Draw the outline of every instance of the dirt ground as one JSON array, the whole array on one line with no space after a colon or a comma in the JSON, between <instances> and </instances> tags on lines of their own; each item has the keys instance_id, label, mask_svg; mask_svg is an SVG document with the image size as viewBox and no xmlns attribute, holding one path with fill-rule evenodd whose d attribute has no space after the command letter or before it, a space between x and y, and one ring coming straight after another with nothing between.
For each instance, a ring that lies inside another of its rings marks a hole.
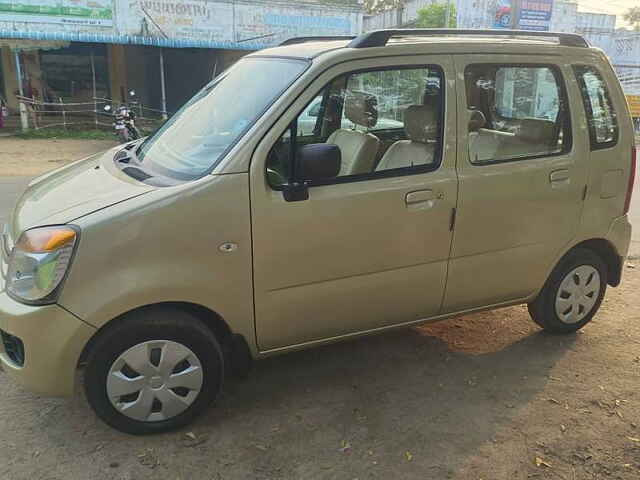
<instances>
[{"instance_id":1,"label":"dirt ground","mask_svg":"<svg viewBox=\"0 0 640 480\"><path fill-rule=\"evenodd\" d=\"M108 140L32 139L26 140L13 137L0 137L0 176L35 176L57 167L61 166L70 161L76 160L116 145L115 141Z\"/></svg>"},{"instance_id":2,"label":"dirt ground","mask_svg":"<svg viewBox=\"0 0 640 480\"><path fill-rule=\"evenodd\" d=\"M112 431L93 416L81 394L71 400L39 398L22 390L0 374L0 478L13 480L148 479L419 479L502 480L549 479L640 479L640 277L640 262L626 266L623 286L609 290L605 303L593 322L576 335L556 336L543 333L529 320L525 307L509 308L269 359L258 363L248 380L229 382L221 400L188 430L151 437L132 437Z\"/></svg>"}]
</instances>

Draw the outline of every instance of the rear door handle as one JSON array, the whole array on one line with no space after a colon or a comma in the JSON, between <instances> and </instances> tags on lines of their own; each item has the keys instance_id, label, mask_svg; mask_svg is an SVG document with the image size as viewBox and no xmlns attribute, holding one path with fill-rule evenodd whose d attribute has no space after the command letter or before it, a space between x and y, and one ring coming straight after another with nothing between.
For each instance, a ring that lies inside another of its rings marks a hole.
<instances>
[{"instance_id":1,"label":"rear door handle","mask_svg":"<svg viewBox=\"0 0 640 480\"><path fill-rule=\"evenodd\" d=\"M570 173L568 169L560 169L551 172L549 176L549 180L553 188L562 186L569 185L570 181Z\"/></svg>"}]
</instances>

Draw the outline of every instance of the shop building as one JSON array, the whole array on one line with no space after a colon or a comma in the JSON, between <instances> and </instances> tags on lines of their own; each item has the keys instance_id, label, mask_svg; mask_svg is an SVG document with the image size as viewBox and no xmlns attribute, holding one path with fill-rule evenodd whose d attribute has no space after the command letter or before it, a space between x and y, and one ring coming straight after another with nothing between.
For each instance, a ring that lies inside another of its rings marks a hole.
<instances>
[{"instance_id":1,"label":"shop building","mask_svg":"<svg viewBox=\"0 0 640 480\"><path fill-rule=\"evenodd\" d=\"M363 0L337 0L333 2L317 0L253 0L31 0L27 3L16 0L0 0L0 93L13 113L19 110L18 95L37 97L43 101L86 102L96 98L109 98L117 102L126 101L130 91L135 89L138 101L159 111L173 112L214 76L248 52L272 46L294 36L358 34L362 30Z\"/></svg>"}]
</instances>

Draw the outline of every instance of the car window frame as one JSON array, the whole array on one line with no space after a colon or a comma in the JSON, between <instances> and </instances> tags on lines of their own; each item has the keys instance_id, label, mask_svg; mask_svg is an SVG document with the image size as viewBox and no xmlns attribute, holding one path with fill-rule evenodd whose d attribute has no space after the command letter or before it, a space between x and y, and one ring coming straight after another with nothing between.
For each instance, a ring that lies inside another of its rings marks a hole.
<instances>
[{"instance_id":1,"label":"car window frame","mask_svg":"<svg viewBox=\"0 0 640 480\"><path fill-rule=\"evenodd\" d=\"M570 64L573 71L577 82L580 96L582 99L587 127L589 132L590 150L593 151L615 147L618 144L620 136L620 125L618 121L618 114L610 92L609 86L606 81L600 69L595 65L583 63ZM605 97L613 111L613 119L615 127L615 136L612 140L605 142L597 142L597 135L595 127L590 120L594 120L594 115L590 97L586 91L586 84L583 77L584 75L577 70L582 67L590 68L595 71L597 75L605 86L604 92Z\"/></svg>"},{"instance_id":2,"label":"car window frame","mask_svg":"<svg viewBox=\"0 0 640 480\"><path fill-rule=\"evenodd\" d=\"M466 73L467 69L476 65L482 66L516 68L520 67L525 68L548 68L553 74L559 88L560 98L565 100L565 116L564 120L567 133L567 138L563 140L562 150L554 153L530 155L487 161L480 163L474 163L471 159L469 148L469 133L467 125L467 162L474 167L481 167L499 164L555 157L567 155L573 151L574 145L574 138L572 116L572 112L569 100L569 93L564 75L563 75L561 65L545 62L469 62L464 67L463 78L465 93L465 108L467 111L469 107L466 89Z\"/></svg>"},{"instance_id":3,"label":"car window frame","mask_svg":"<svg viewBox=\"0 0 640 480\"><path fill-rule=\"evenodd\" d=\"M356 182L426 173L438 170L442 165L444 154L444 137L447 106L446 95L447 95L445 69L442 65L432 63L424 64L413 64L409 64L362 68L348 71L334 76L328 81L313 95L311 100L296 114L292 123L285 127L269 150L270 154L278 141L282 138L286 131L292 129L292 125L317 97L330 85L341 77L347 77L358 74L373 72L401 70L437 70L440 76L441 92L440 97L441 105L439 117L439 131L438 140L434 153L434 162L429 164L398 168L362 174L338 176L334 178L313 181L294 178L295 182L304 182L309 188L319 186L335 185ZM267 174L269 164L267 160L264 173L267 185L274 191L280 191L284 190L284 185L272 185ZM325 102L328 98L325 91L322 108L318 120L324 115Z\"/></svg>"}]
</instances>

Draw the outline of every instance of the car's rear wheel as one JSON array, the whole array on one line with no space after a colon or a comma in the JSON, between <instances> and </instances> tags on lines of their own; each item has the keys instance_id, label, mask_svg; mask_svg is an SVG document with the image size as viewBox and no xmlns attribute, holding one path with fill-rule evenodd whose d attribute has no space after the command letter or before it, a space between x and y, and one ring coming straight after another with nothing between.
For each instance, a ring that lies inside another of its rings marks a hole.
<instances>
[{"instance_id":1,"label":"car's rear wheel","mask_svg":"<svg viewBox=\"0 0 640 480\"><path fill-rule=\"evenodd\" d=\"M220 346L213 334L200 320L185 312L174 308L152 308L133 313L120 319L97 338L88 357L85 375L85 389L88 401L98 416L109 425L123 432L134 434L155 433L175 429L188 424L216 398L222 387L224 371L224 361Z\"/></svg>"},{"instance_id":2,"label":"car's rear wheel","mask_svg":"<svg viewBox=\"0 0 640 480\"><path fill-rule=\"evenodd\" d=\"M568 333L576 331L586 325L593 317L599 308L605 294L607 283L607 270L606 266L600 257L589 249L577 248L566 255L555 268L536 300L529 304L529 311L533 320L545 330L556 333Z\"/></svg>"}]
</instances>

